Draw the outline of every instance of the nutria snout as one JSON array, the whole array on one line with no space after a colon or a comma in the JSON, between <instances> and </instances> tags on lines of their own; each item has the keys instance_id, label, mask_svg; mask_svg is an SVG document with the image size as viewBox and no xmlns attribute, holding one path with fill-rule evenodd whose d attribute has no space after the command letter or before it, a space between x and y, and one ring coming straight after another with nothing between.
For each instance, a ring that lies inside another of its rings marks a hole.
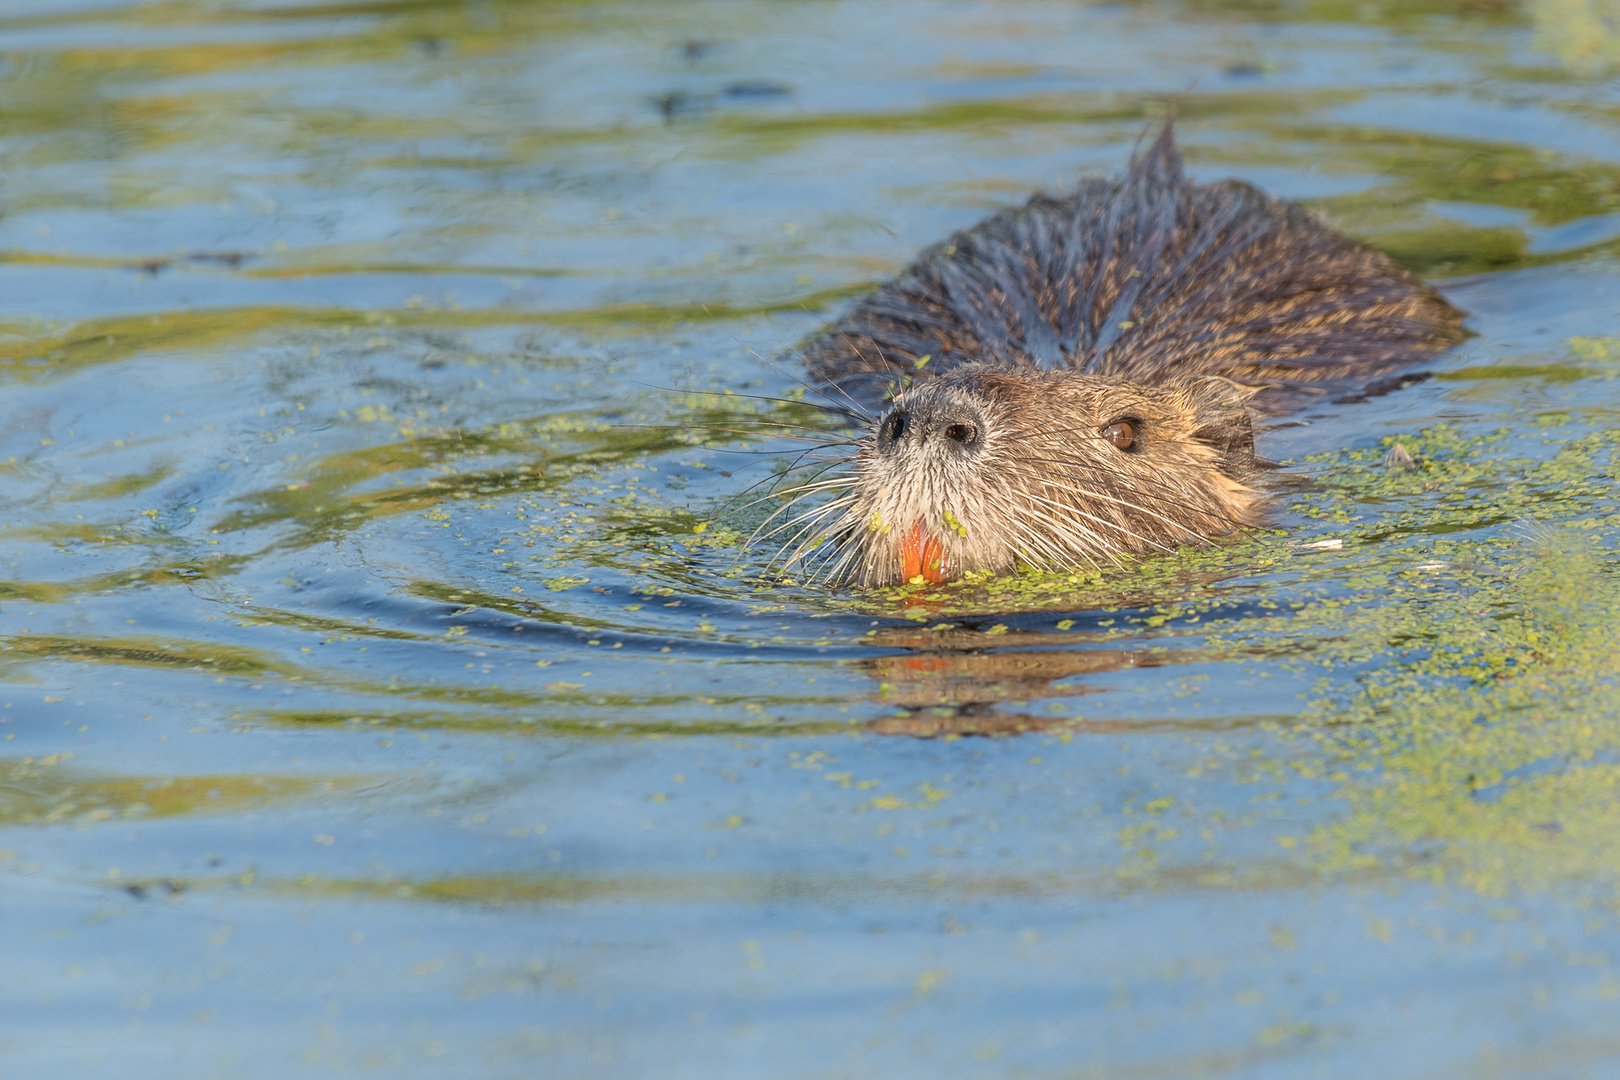
<instances>
[{"instance_id":1,"label":"nutria snout","mask_svg":"<svg viewBox=\"0 0 1620 1080\"><path fill-rule=\"evenodd\" d=\"M1110 377L1025 369L974 368L922 382L900 393L857 443L843 511L815 539L840 551L830 575L872 585L918 578L939 583L972 571L1007 572L1021 563L1051 567L1098 566L1125 551L1169 550L1256 522L1261 493L1249 484L1265 465L1255 458L1246 401L1253 391L1222 379L1182 379L1153 388Z\"/></svg>"},{"instance_id":2,"label":"nutria snout","mask_svg":"<svg viewBox=\"0 0 1620 1080\"><path fill-rule=\"evenodd\" d=\"M940 244L808 344L803 353L811 375L836 395L875 403L865 432L853 440L846 473L800 488L801 498L833 493L833 500L795 519L806 527L784 550L787 564L810 563L826 579L873 585L915 580L941 583L969 572L1094 567L1126 555L1206 542L1262 520L1267 463L1254 452L1253 421L1400 371L1461 340L1461 313L1390 259L1337 233L1304 210L1234 181L1202 186L1185 180L1170 124L1117 181L1089 181L1067 196L1039 195Z\"/></svg>"}]
</instances>

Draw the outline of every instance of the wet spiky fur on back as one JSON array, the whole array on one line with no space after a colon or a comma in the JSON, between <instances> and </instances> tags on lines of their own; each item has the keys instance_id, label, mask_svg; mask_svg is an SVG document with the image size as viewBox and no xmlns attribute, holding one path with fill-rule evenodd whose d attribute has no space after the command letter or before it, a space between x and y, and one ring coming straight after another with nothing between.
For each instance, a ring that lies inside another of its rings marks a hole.
<instances>
[{"instance_id":1,"label":"wet spiky fur on back","mask_svg":"<svg viewBox=\"0 0 1620 1080\"><path fill-rule=\"evenodd\" d=\"M1409 367L1463 339L1460 312L1388 258L1333 231L1304 210L1234 180L1203 186L1186 180L1169 124L1121 179L1086 181L1068 195L1039 195L936 246L803 349L811 376L857 399L893 401L856 446L853 474L815 487L841 496L805 521L812 528L790 547L790 562L820 551L830 577L880 584L904 578L906 539L916 527L940 557L940 580L974 569L1005 570L1021 562L1058 569L1218 536L1257 519L1262 495L1252 484L1263 465L1253 456L1249 417L1295 409L1329 390L1368 382ZM1103 437L1105 427L1130 418L1142 437L1128 452ZM952 416L983 434L976 448L941 437ZM882 440L882 426L898 413L913 419L903 440Z\"/></svg>"}]
</instances>

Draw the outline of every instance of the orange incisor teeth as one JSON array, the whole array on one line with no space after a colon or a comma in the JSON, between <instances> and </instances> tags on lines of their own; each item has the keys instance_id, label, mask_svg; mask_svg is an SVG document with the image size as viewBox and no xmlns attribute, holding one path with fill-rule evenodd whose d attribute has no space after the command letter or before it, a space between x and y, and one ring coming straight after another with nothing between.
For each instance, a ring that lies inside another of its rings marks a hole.
<instances>
[{"instance_id":1,"label":"orange incisor teeth","mask_svg":"<svg viewBox=\"0 0 1620 1080\"><path fill-rule=\"evenodd\" d=\"M943 541L929 533L920 519L914 525L907 535L901 549L903 580L910 581L919 576L932 583L944 583L947 579Z\"/></svg>"}]
</instances>

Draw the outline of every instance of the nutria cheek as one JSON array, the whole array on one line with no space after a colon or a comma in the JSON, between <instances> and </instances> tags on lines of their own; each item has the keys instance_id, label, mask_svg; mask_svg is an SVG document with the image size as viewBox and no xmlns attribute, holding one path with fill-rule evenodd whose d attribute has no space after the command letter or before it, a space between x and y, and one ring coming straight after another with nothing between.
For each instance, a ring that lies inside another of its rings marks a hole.
<instances>
[{"instance_id":1,"label":"nutria cheek","mask_svg":"<svg viewBox=\"0 0 1620 1080\"><path fill-rule=\"evenodd\" d=\"M943 543L938 537L929 534L923 522L919 519L905 536L901 548L902 578L908 582L919 576L932 583L939 584L949 579L946 569L946 557Z\"/></svg>"}]
</instances>

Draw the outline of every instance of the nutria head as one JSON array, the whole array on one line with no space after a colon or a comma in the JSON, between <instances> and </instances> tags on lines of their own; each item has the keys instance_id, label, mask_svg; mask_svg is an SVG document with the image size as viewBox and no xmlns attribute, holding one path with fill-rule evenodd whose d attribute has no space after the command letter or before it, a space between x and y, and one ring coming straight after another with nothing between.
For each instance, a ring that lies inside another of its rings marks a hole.
<instances>
[{"instance_id":1,"label":"nutria head","mask_svg":"<svg viewBox=\"0 0 1620 1080\"><path fill-rule=\"evenodd\" d=\"M1247 484L1267 465L1255 457L1246 400L1253 392L1222 378L1200 378L1150 387L1109 377L1033 369L966 369L922 382L898 395L858 441L836 518L823 517L789 557L791 563L821 550L828 578L870 585L951 580L971 571L1005 572L1021 565L1053 570L1094 567L1127 554L1201 543L1256 521L1262 495Z\"/></svg>"}]
</instances>

